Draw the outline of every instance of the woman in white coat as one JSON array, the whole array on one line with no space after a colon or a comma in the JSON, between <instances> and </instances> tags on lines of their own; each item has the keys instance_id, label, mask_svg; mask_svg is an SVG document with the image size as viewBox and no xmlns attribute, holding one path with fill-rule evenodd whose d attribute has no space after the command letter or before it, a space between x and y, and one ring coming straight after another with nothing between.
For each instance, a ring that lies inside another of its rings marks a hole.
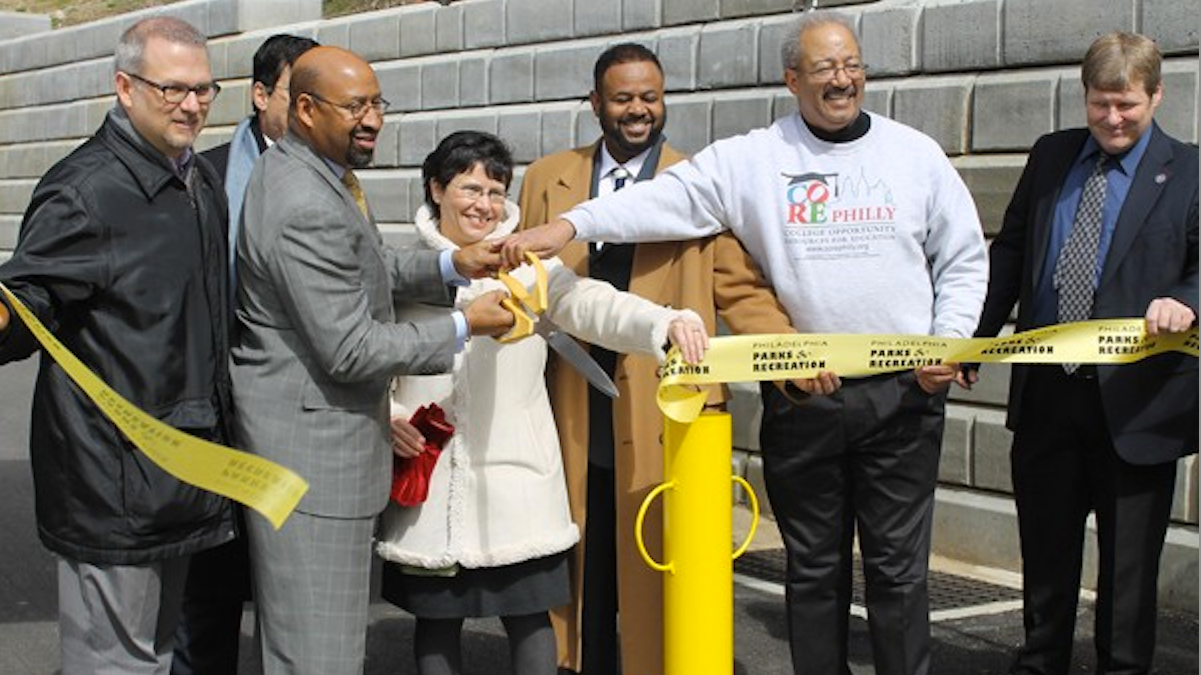
<instances>
[{"instance_id":1,"label":"woman in white coat","mask_svg":"<svg viewBox=\"0 0 1201 675\"><path fill-rule=\"evenodd\" d=\"M454 675L460 672L460 636L464 617L500 616L509 636L514 672L526 675L556 674L556 645L547 610L570 602L567 551L580 539L570 515L557 433L544 381L547 344L536 335L506 345L490 338L474 338L457 357L451 374L398 377L394 394L393 443L397 455L410 458L422 452L422 441L407 419L420 406L436 402L456 429L432 470L427 500L416 506L389 505L383 516L377 552L385 561L382 596L417 617L414 650L420 675ZM486 133L463 131L447 136L422 165L426 199L415 219L422 246L450 249L509 234L520 222L516 204L506 199L514 163L503 141ZM703 322L691 311L665 308L592 279L578 277L556 259L545 261L549 285L549 318L570 333L611 350L660 357L669 337L692 362L699 360L708 344ZM505 287L497 280L481 278L458 290L456 305L464 305L482 293ZM446 311L422 306L400 306L397 316L402 321L428 311ZM526 265L511 274L527 286L534 285L533 269Z\"/></svg>"}]
</instances>

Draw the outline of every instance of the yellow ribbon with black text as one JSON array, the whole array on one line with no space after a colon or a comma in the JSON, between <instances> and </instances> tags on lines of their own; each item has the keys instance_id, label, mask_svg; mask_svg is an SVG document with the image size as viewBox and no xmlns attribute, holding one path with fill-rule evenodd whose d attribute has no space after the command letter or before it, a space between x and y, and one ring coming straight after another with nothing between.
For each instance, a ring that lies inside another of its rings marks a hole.
<instances>
[{"instance_id":1,"label":"yellow ribbon with black text","mask_svg":"<svg viewBox=\"0 0 1201 675\"><path fill-rule=\"evenodd\" d=\"M16 313L43 347L44 352L53 358L93 402L134 445L161 468L181 481L237 501L261 513L278 529L292 512L308 488L308 483L297 474L266 459L192 436L161 422L133 405L99 378L58 340L7 287L0 283L0 288Z\"/></svg>"},{"instance_id":2,"label":"yellow ribbon with black text","mask_svg":"<svg viewBox=\"0 0 1201 675\"><path fill-rule=\"evenodd\" d=\"M685 363L676 348L668 354L657 394L660 410L675 421L686 423L698 417L707 397L687 385L809 378L824 370L842 377L861 377L943 363L1124 364L1169 351L1198 356L1198 333L1196 327L1184 333L1146 335L1143 319L1107 319L1054 325L997 338L948 338L914 335L831 334L791 334L747 335L711 338L709 350L700 364Z\"/></svg>"}]
</instances>

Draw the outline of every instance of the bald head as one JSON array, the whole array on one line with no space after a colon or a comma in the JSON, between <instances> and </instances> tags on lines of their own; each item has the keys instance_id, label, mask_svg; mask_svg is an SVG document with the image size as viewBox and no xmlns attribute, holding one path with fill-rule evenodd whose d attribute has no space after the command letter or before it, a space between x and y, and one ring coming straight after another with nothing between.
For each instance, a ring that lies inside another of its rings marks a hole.
<instances>
[{"instance_id":1,"label":"bald head","mask_svg":"<svg viewBox=\"0 0 1201 675\"><path fill-rule=\"evenodd\" d=\"M337 47L321 46L306 51L294 64L290 83L291 105L289 122L291 131L305 140L320 154L341 165L356 168L368 165L372 159L376 138L383 122L383 112L387 104L382 98L378 81L371 65L354 53Z\"/></svg>"}]
</instances>

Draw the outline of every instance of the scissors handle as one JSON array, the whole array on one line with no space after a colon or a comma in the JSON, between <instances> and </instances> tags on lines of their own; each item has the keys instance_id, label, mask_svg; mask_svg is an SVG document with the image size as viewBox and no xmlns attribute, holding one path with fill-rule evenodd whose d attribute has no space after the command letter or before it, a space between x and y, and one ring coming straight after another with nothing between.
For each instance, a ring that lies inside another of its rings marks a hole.
<instances>
[{"instance_id":1,"label":"scissors handle","mask_svg":"<svg viewBox=\"0 0 1201 675\"><path fill-rule=\"evenodd\" d=\"M514 327L497 340L503 343L515 342L534 333L535 316L545 313L549 303L547 275L544 267L537 255L526 251L525 256L534 269L535 275L534 294L530 293L526 286L504 270L498 273L497 278L505 285L511 297L502 300L501 305L513 313L515 320Z\"/></svg>"}]
</instances>

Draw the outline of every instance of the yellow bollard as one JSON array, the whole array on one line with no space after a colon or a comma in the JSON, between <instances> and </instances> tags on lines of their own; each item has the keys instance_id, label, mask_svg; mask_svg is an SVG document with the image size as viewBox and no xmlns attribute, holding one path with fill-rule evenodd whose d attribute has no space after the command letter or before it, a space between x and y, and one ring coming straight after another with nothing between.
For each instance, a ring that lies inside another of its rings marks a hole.
<instances>
[{"instance_id":1,"label":"yellow bollard","mask_svg":"<svg viewBox=\"0 0 1201 675\"><path fill-rule=\"evenodd\" d=\"M758 523L758 502L749 484L739 476L731 476L732 431L730 414L707 411L690 424L683 424L664 418L665 482L648 494L637 515L635 533L638 549L649 566L668 575L664 583L664 675L728 675L733 672L733 615L732 560L747 550ZM750 499L754 517L747 539L731 557L732 523L731 479L744 487ZM642 525L647 510L654 499L664 492L664 564L653 560L645 548Z\"/></svg>"}]
</instances>

